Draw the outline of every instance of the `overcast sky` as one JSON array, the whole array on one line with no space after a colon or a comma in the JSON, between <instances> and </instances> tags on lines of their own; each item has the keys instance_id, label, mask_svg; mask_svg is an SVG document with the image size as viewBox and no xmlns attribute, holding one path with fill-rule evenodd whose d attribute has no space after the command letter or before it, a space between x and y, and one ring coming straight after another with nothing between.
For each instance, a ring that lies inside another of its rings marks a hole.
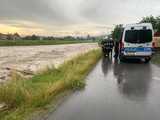
<instances>
[{"instance_id":1,"label":"overcast sky","mask_svg":"<svg viewBox=\"0 0 160 120\"><path fill-rule=\"evenodd\" d=\"M28 34L51 35L67 35L71 34L74 35L87 34L91 34L95 35L98 34L102 34L110 32L115 24L121 24L133 23L137 22L144 16L153 15L155 16L160 15L160 0L0 0L0 31L5 33L10 32L18 32L22 34Z\"/></svg>"}]
</instances>

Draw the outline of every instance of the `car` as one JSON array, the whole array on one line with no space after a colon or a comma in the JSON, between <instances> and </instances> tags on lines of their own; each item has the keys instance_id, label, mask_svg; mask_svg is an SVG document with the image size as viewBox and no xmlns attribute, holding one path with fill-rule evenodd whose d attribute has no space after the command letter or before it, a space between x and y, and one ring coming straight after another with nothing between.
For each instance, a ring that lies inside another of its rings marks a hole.
<instances>
[{"instance_id":1,"label":"car","mask_svg":"<svg viewBox=\"0 0 160 120\"><path fill-rule=\"evenodd\" d=\"M141 23L137 24L129 24L125 26L123 32L121 36L122 36L119 44L119 57L120 61L123 61L125 59L142 59L147 63L151 60L153 52L152 50L154 46L153 37L154 33L153 29L152 24L148 23Z\"/></svg>"}]
</instances>

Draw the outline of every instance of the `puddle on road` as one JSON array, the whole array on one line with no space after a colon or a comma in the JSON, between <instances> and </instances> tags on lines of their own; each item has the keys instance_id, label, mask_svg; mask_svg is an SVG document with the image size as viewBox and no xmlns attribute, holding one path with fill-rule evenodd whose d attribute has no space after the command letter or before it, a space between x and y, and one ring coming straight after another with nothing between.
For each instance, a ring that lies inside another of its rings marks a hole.
<instances>
[{"instance_id":1,"label":"puddle on road","mask_svg":"<svg viewBox=\"0 0 160 120\"><path fill-rule=\"evenodd\" d=\"M118 62L113 62L108 59L104 59L99 62L95 68L89 75L86 79L87 85L85 89L74 94L57 109L53 114L48 117L48 120L54 120L52 119L59 120L159 120L160 118L160 93L159 95L160 85L154 79L155 74L158 77L156 73L159 68L151 64L135 63L136 62L130 63L123 63L119 64Z\"/></svg>"}]
</instances>

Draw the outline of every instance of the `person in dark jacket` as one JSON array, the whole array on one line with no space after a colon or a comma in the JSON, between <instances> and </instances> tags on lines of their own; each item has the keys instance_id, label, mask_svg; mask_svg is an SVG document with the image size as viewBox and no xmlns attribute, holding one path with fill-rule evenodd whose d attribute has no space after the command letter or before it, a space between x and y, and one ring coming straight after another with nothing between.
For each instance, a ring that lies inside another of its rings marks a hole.
<instances>
[{"instance_id":1,"label":"person in dark jacket","mask_svg":"<svg viewBox=\"0 0 160 120\"><path fill-rule=\"evenodd\" d=\"M111 39L104 39L104 41L103 39L101 43L102 49L102 50L105 56L107 55L108 57L111 53L111 58L112 56L112 52L114 45L114 41Z\"/></svg>"},{"instance_id":2,"label":"person in dark jacket","mask_svg":"<svg viewBox=\"0 0 160 120\"><path fill-rule=\"evenodd\" d=\"M117 59L119 55L119 42L117 41L115 41L115 45L114 48L115 56L114 54L115 59Z\"/></svg>"}]
</instances>

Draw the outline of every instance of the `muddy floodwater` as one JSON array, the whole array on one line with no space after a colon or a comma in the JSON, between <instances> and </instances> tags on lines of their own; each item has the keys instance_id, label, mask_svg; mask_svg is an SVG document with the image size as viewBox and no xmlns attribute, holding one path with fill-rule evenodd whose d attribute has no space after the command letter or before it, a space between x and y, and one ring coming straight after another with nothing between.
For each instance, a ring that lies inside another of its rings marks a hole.
<instances>
[{"instance_id":1,"label":"muddy floodwater","mask_svg":"<svg viewBox=\"0 0 160 120\"><path fill-rule=\"evenodd\" d=\"M49 114L45 120L160 120L160 68L155 65L151 64L146 64L137 62L121 63L114 61L109 60L104 58L104 59L100 61L86 79L87 84L85 89L81 91L75 93L64 102L60 106L56 111Z\"/></svg>"},{"instance_id":2,"label":"muddy floodwater","mask_svg":"<svg viewBox=\"0 0 160 120\"><path fill-rule=\"evenodd\" d=\"M81 44L61 45L54 45L34 46L25 46L5 47L0 47L0 82L4 81L10 77L12 71L13 72L18 72L21 74L28 76L32 76L33 73L34 75L37 71L42 70L49 66L49 67L54 65L56 67L60 64L64 62L66 60L70 59L75 56L82 53L88 52L89 50L98 48L98 47L97 43L83 43Z\"/></svg>"}]
</instances>

